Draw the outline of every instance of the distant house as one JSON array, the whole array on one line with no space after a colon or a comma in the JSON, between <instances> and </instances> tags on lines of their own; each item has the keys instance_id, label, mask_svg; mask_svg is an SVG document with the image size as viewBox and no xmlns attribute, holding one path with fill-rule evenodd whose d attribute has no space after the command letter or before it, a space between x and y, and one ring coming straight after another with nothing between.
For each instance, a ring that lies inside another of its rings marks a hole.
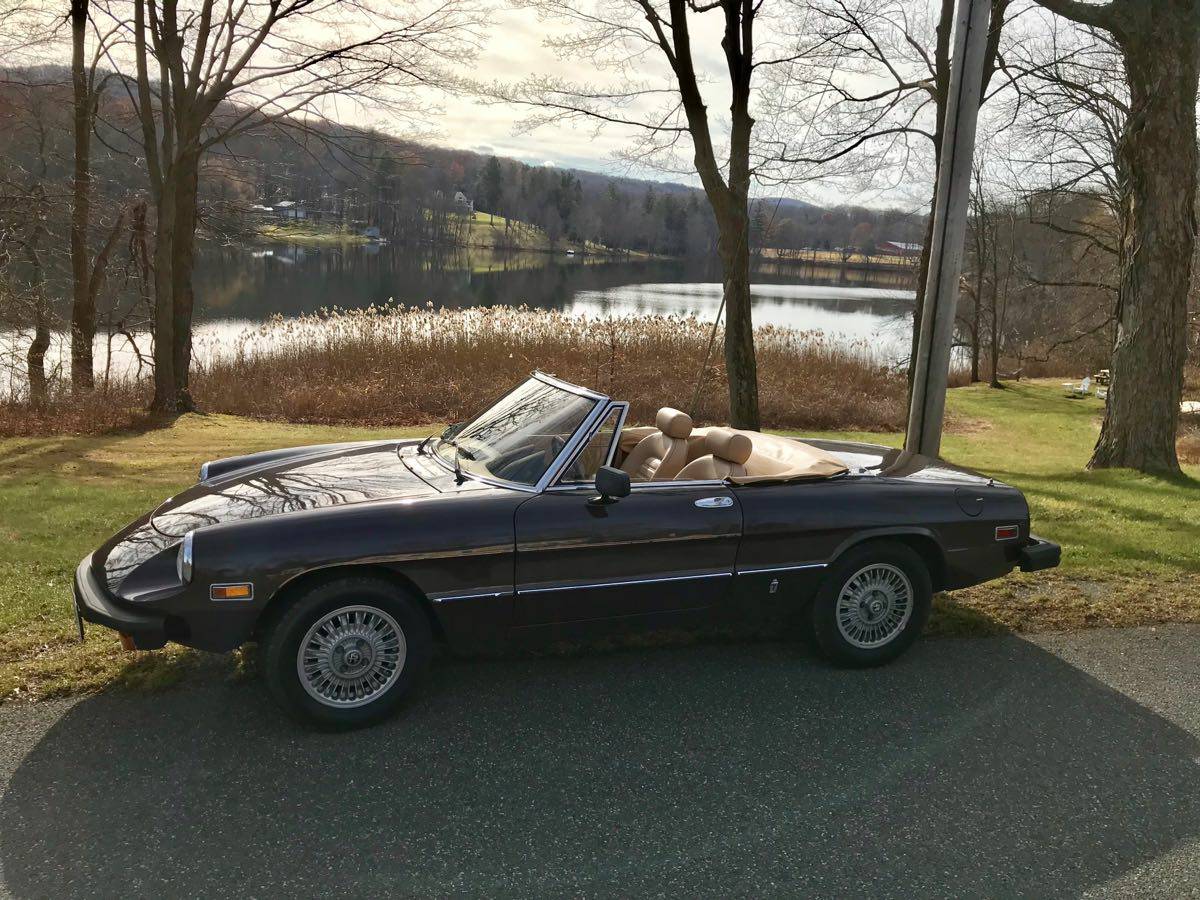
<instances>
[{"instance_id":1,"label":"distant house","mask_svg":"<svg viewBox=\"0 0 1200 900\"><path fill-rule=\"evenodd\" d=\"M892 256L896 256L908 258L914 258L919 257L924 246L920 244L889 241L884 241L876 244L875 251L876 255Z\"/></svg>"},{"instance_id":2,"label":"distant house","mask_svg":"<svg viewBox=\"0 0 1200 900\"><path fill-rule=\"evenodd\" d=\"M281 201L273 205L273 211L276 217L295 220L302 220L307 218L307 214L303 204L296 201Z\"/></svg>"},{"instance_id":3,"label":"distant house","mask_svg":"<svg viewBox=\"0 0 1200 900\"><path fill-rule=\"evenodd\" d=\"M474 210L473 200L465 195L462 191L456 191L454 198L454 202L459 211L468 214L473 214Z\"/></svg>"}]
</instances>

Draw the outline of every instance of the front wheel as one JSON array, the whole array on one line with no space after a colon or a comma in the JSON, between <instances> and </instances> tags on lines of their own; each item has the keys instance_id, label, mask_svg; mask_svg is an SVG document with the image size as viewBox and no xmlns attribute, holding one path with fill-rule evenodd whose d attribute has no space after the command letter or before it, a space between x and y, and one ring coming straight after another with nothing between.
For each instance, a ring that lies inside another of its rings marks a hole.
<instances>
[{"instance_id":1,"label":"front wheel","mask_svg":"<svg viewBox=\"0 0 1200 900\"><path fill-rule=\"evenodd\" d=\"M914 642L924 627L930 613L932 593L929 571L921 557L907 545L879 540L851 549L835 562L828 573L812 606L813 628L818 645L823 654L835 663L857 667L881 665L896 658Z\"/></svg>"},{"instance_id":2,"label":"front wheel","mask_svg":"<svg viewBox=\"0 0 1200 900\"><path fill-rule=\"evenodd\" d=\"M318 584L299 595L268 631L260 646L260 666L272 695L288 713L304 723L331 730L344 730L373 724L392 714L432 656L432 638L428 621L416 603L387 581L365 576L353 576Z\"/></svg>"}]
</instances>

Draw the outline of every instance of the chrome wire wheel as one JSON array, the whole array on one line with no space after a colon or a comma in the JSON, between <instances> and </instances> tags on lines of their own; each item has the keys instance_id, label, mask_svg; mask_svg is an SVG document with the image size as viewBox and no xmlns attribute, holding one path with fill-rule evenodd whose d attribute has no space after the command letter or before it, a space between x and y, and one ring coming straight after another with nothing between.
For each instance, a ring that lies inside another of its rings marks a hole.
<instances>
[{"instance_id":1,"label":"chrome wire wheel","mask_svg":"<svg viewBox=\"0 0 1200 900\"><path fill-rule=\"evenodd\" d=\"M845 582L838 596L835 613L838 630L847 642L857 648L868 649L880 647L890 642L903 632L912 615L914 594L911 582L902 569L888 563L874 563L859 570Z\"/></svg>"},{"instance_id":2,"label":"chrome wire wheel","mask_svg":"<svg viewBox=\"0 0 1200 900\"><path fill-rule=\"evenodd\" d=\"M395 682L404 668L408 650L403 631L392 616L378 608L370 606L347 606L327 614L312 625L299 645L296 666L301 683L308 694L323 705L342 709L362 706L380 698Z\"/></svg>"}]
</instances>

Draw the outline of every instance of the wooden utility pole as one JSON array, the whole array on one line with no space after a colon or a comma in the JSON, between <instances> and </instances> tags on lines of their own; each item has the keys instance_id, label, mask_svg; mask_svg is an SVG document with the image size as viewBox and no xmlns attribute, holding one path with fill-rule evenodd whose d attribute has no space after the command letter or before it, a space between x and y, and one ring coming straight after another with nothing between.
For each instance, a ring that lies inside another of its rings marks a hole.
<instances>
[{"instance_id":1,"label":"wooden utility pole","mask_svg":"<svg viewBox=\"0 0 1200 900\"><path fill-rule=\"evenodd\" d=\"M940 166L936 186L930 258L914 368L913 386L904 450L933 457L939 454L966 226L981 84L989 34L990 0L958 0L946 119L942 137Z\"/></svg>"}]
</instances>

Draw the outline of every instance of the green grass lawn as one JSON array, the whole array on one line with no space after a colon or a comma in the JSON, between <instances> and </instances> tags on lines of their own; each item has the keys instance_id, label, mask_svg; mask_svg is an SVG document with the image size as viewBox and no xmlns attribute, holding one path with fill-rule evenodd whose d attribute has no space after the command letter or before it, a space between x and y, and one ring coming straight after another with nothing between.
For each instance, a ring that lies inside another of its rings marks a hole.
<instances>
[{"instance_id":1,"label":"green grass lawn","mask_svg":"<svg viewBox=\"0 0 1200 900\"><path fill-rule=\"evenodd\" d=\"M952 390L947 401L952 418L943 456L1021 487L1029 499L1035 531L1064 545L1064 562L1058 571L1015 576L938 599L932 630L943 633L982 633L1003 628L1030 630L1200 620L1200 469L1191 466L1182 479L1151 478L1126 471L1087 472L1084 467L1097 433L1101 404L1093 399L1070 400L1054 385L1020 383L999 391L977 386ZM178 648L146 654L121 654L114 634L92 627L85 646L73 642L69 584L76 563L108 535L167 496L193 482L203 460L274 447L380 436L422 435L434 429L351 429L252 421L233 417L189 415L167 428L138 433L0 440L0 702L93 690L112 684L164 684L199 665L214 665L227 674L237 670L237 660L205 663L203 655ZM835 436L898 445L899 435L844 434Z\"/></svg>"},{"instance_id":2,"label":"green grass lawn","mask_svg":"<svg viewBox=\"0 0 1200 900\"><path fill-rule=\"evenodd\" d=\"M979 385L951 390L947 407L953 419L943 443L943 457L1021 488L1030 504L1033 531L1062 544L1064 557L1059 570L1020 575L959 592L939 603L932 629L947 631L1007 629L1050 630L1095 626L1147 624L1170 621L1200 621L1200 466L1185 466L1183 478L1151 477L1127 470L1087 471L1086 464L1097 436L1104 405L1096 399L1068 399L1057 382L1011 383L1002 391ZM857 434L839 436L900 446L900 435Z\"/></svg>"},{"instance_id":3,"label":"green grass lawn","mask_svg":"<svg viewBox=\"0 0 1200 900\"><path fill-rule=\"evenodd\" d=\"M334 225L322 225L306 220L269 223L259 226L257 233L265 241L312 246L337 246L349 244L365 244L369 240L360 234Z\"/></svg>"}]
</instances>

